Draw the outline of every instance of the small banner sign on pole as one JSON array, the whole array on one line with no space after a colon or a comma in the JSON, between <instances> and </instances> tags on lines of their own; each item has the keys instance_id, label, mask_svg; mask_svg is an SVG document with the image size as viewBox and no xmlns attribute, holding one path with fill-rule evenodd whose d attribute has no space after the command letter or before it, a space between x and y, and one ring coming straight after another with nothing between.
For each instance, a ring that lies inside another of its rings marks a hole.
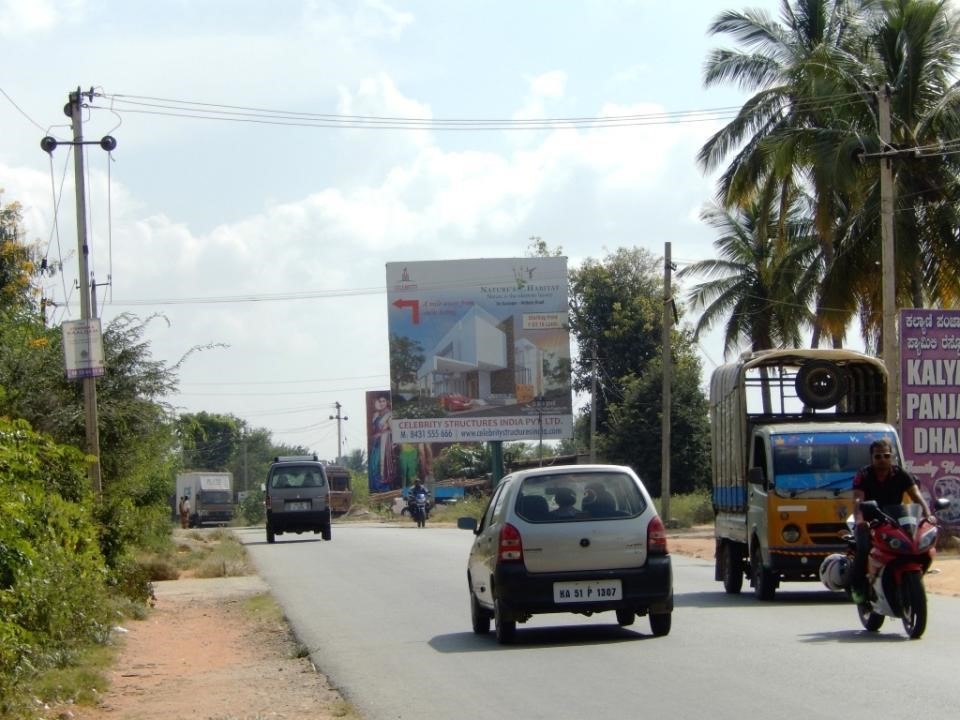
<instances>
[{"instance_id":1,"label":"small banner sign on pole","mask_svg":"<svg viewBox=\"0 0 960 720\"><path fill-rule=\"evenodd\" d=\"M102 343L100 319L95 319L62 322L63 341L66 373L67 379L81 379L89 377L97 377L105 374L105 367Z\"/></svg>"}]
</instances>

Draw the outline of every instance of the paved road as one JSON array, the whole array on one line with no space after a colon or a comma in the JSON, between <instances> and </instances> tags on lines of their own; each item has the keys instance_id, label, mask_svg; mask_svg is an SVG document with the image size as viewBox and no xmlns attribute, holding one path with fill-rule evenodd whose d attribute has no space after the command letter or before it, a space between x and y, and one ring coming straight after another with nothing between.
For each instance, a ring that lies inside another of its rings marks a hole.
<instances>
[{"instance_id":1,"label":"paved road","mask_svg":"<svg viewBox=\"0 0 960 720\"><path fill-rule=\"evenodd\" d=\"M654 639L644 617L630 628L618 628L612 612L596 616L546 615L518 627L518 645L505 647L470 632L464 561L473 535L451 528L336 524L332 542L321 542L312 535L282 535L274 545L266 545L262 530L238 530L259 572L285 611L300 641L310 648L315 663L369 720L404 718L435 720L474 716L558 719L619 717L626 711L647 717L730 719L771 715L782 718L871 720L881 717L954 716L957 644L960 639L960 599L931 595L928 632L921 641L907 641L899 623L889 620L878 635L862 632L852 606L814 584L786 585L773 603L759 603L750 595L723 595L710 562L674 555L676 606L671 635Z\"/></svg>"}]
</instances>

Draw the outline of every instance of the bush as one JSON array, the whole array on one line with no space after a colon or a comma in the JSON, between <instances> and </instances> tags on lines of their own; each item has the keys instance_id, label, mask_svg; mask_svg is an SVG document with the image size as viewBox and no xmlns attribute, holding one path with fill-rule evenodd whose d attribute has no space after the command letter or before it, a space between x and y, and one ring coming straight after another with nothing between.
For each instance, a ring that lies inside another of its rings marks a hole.
<instances>
[{"instance_id":1,"label":"bush","mask_svg":"<svg viewBox=\"0 0 960 720\"><path fill-rule=\"evenodd\" d=\"M664 522L670 527L690 527L694 525L712 523L715 519L710 491L704 489L681 495L670 495L670 519L664 518ZM662 499L657 498L655 502L659 511L662 507Z\"/></svg>"},{"instance_id":2,"label":"bush","mask_svg":"<svg viewBox=\"0 0 960 720\"><path fill-rule=\"evenodd\" d=\"M250 491L244 498L239 507L241 515L248 525L258 525L265 521L266 514L264 502L265 502L263 491L258 490L256 491Z\"/></svg>"},{"instance_id":3,"label":"bush","mask_svg":"<svg viewBox=\"0 0 960 720\"><path fill-rule=\"evenodd\" d=\"M28 423L0 418L0 619L0 712L4 711L4 699L26 677L69 658L80 645L105 641L111 619L106 567L98 540L98 530L91 509L93 503L86 479L84 456L77 449L61 446L30 429Z\"/></svg>"}]
</instances>

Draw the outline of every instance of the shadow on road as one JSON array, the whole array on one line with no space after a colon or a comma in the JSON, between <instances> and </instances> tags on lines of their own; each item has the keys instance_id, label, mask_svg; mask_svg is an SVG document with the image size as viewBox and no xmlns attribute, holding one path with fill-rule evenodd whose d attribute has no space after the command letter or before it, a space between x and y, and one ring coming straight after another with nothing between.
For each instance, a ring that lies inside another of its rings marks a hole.
<instances>
[{"instance_id":1,"label":"shadow on road","mask_svg":"<svg viewBox=\"0 0 960 720\"><path fill-rule=\"evenodd\" d=\"M493 632L483 635L477 635L471 632L454 633L435 636L427 643L435 650L442 653L463 653L518 650L533 648L555 647L559 648L580 647L587 645L602 645L655 639L652 635L639 632L631 628L613 624L609 625L560 626L524 628L518 626L514 641L507 645L499 645Z\"/></svg>"},{"instance_id":2,"label":"shadow on road","mask_svg":"<svg viewBox=\"0 0 960 720\"><path fill-rule=\"evenodd\" d=\"M674 600L676 608L691 607L701 608L744 607L750 606L758 608L773 607L789 604L817 604L830 605L850 603L845 595L825 590L821 592L799 592L781 591L776 593L774 600L770 601L761 601L755 598L751 592L746 592L739 594L727 594L723 592L705 592L675 593Z\"/></svg>"}]
</instances>

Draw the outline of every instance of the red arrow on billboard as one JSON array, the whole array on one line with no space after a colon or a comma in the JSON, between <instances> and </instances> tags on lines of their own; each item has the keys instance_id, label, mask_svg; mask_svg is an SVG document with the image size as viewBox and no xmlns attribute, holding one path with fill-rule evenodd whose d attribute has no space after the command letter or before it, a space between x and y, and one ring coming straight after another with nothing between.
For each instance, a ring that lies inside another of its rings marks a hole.
<instances>
[{"instance_id":1,"label":"red arrow on billboard","mask_svg":"<svg viewBox=\"0 0 960 720\"><path fill-rule=\"evenodd\" d=\"M412 320L413 324L419 324L420 315L419 308L419 300L408 300L398 299L393 302L393 305L399 309L407 307L412 308Z\"/></svg>"}]
</instances>

